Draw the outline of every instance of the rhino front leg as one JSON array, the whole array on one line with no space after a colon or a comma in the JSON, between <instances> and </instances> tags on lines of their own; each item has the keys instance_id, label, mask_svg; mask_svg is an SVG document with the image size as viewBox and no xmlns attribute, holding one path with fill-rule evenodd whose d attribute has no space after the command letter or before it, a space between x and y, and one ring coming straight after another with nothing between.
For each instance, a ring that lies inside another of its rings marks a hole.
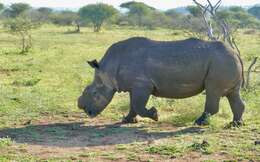
<instances>
[{"instance_id":1,"label":"rhino front leg","mask_svg":"<svg viewBox=\"0 0 260 162\"><path fill-rule=\"evenodd\" d=\"M156 121L158 121L158 114L156 108L152 107L152 108L148 110L146 107L146 105L148 101L152 91L152 86L148 87L144 87L140 86L132 89L130 93L130 100L131 110L132 110L136 113L142 117L146 117Z\"/></svg>"},{"instance_id":2,"label":"rhino front leg","mask_svg":"<svg viewBox=\"0 0 260 162\"><path fill-rule=\"evenodd\" d=\"M137 117L136 119L137 114L134 110L132 104L131 106L131 101L130 103L130 110L127 116L125 117L123 117L122 123L127 123L125 124L130 123L137 123L138 122ZM132 97L131 96L131 92L130 95L130 101Z\"/></svg>"}]
</instances>

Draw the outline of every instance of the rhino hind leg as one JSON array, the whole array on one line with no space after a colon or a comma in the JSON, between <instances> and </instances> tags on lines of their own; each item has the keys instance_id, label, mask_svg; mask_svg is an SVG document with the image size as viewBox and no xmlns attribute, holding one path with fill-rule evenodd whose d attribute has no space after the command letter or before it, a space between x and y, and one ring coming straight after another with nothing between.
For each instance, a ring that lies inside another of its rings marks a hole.
<instances>
[{"instance_id":1,"label":"rhino hind leg","mask_svg":"<svg viewBox=\"0 0 260 162\"><path fill-rule=\"evenodd\" d=\"M130 95L130 101L131 109L135 112L142 117L146 117L156 121L158 121L158 114L156 108L152 107L151 109L147 109L146 106L147 103L151 94L152 90L152 86L147 86L145 87L136 87L131 90Z\"/></svg>"},{"instance_id":2,"label":"rhino hind leg","mask_svg":"<svg viewBox=\"0 0 260 162\"><path fill-rule=\"evenodd\" d=\"M243 125L242 116L244 112L245 106L240 96L239 91L235 91L231 93L226 96L227 97L230 104L233 115L233 121L231 123L232 126L237 126L235 127L241 126Z\"/></svg>"},{"instance_id":3,"label":"rhino hind leg","mask_svg":"<svg viewBox=\"0 0 260 162\"><path fill-rule=\"evenodd\" d=\"M203 113L195 122L195 124L200 125L206 125L210 124L208 122L208 118L213 115L217 113L219 110L219 106L220 98L221 96L217 94L212 91L206 89L206 99L205 108Z\"/></svg>"}]
</instances>

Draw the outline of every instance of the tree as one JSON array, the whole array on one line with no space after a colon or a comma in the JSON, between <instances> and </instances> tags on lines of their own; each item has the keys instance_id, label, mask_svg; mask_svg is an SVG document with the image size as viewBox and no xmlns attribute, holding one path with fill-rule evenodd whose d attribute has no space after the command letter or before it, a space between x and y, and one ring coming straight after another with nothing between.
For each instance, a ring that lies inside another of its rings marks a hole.
<instances>
[{"instance_id":1,"label":"tree","mask_svg":"<svg viewBox=\"0 0 260 162\"><path fill-rule=\"evenodd\" d=\"M239 6L232 6L228 9L233 12L245 12L247 11L243 8Z\"/></svg>"},{"instance_id":2,"label":"tree","mask_svg":"<svg viewBox=\"0 0 260 162\"><path fill-rule=\"evenodd\" d=\"M40 26L39 25L39 24L35 22L31 21L31 19L21 16L15 18L7 20L4 25L7 30L12 34L16 35L20 37L22 46L21 47L21 53L25 53L29 51L32 47L32 37L30 32L34 29Z\"/></svg>"},{"instance_id":3,"label":"tree","mask_svg":"<svg viewBox=\"0 0 260 162\"><path fill-rule=\"evenodd\" d=\"M168 27L171 23L171 18L167 16L162 12L158 11L154 11L152 12L148 15L143 18L143 22L142 22L143 24L142 25L151 30L151 29L155 29L157 27Z\"/></svg>"},{"instance_id":4,"label":"tree","mask_svg":"<svg viewBox=\"0 0 260 162\"><path fill-rule=\"evenodd\" d=\"M41 7L36 10L40 13L40 15L39 19L44 22L46 22L50 20L50 16L53 12L53 9L46 7Z\"/></svg>"},{"instance_id":5,"label":"tree","mask_svg":"<svg viewBox=\"0 0 260 162\"><path fill-rule=\"evenodd\" d=\"M253 15L260 20L260 6L255 6L251 8L247 11L251 14L252 15Z\"/></svg>"},{"instance_id":6,"label":"tree","mask_svg":"<svg viewBox=\"0 0 260 162\"><path fill-rule=\"evenodd\" d=\"M31 7L29 4L23 3L14 3L7 9L5 10L7 11L5 11L8 17L13 17L13 18L18 16L28 10L32 8Z\"/></svg>"},{"instance_id":7,"label":"tree","mask_svg":"<svg viewBox=\"0 0 260 162\"><path fill-rule=\"evenodd\" d=\"M255 17L251 15L244 9L240 7L231 7L229 8L228 8L221 10L216 13L219 18L220 19L224 20L234 27L239 28L243 28L247 27L254 28L259 26L260 24L260 23Z\"/></svg>"},{"instance_id":8,"label":"tree","mask_svg":"<svg viewBox=\"0 0 260 162\"><path fill-rule=\"evenodd\" d=\"M170 9L166 11L165 10L165 15L170 17L174 19L175 18L177 18L183 15L179 13L175 10L177 9Z\"/></svg>"},{"instance_id":9,"label":"tree","mask_svg":"<svg viewBox=\"0 0 260 162\"><path fill-rule=\"evenodd\" d=\"M51 8L45 7L41 7L37 9L40 13L47 15L51 14L53 11L53 9Z\"/></svg>"},{"instance_id":10,"label":"tree","mask_svg":"<svg viewBox=\"0 0 260 162\"><path fill-rule=\"evenodd\" d=\"M181 29L187 34L192 37L195 37L201 39L205 39L207 36L207 29L204 24L203 15L203 11L202 13L200 7L196 6L187 6L186 9L189 13L189 14L183 17L183 21L180 25Z\"/></svg>"},{"instance_id":11,"label":"tree","mask_svg":"<svg viewBox=\"0 0 260 162\"><path fill-rule=\"evenodd\" d=\"M92 4L84 6L85 7L80 8L79 13L80 18L85 21L89 21L93 24L94 32L98 32L100 31L102 26L104 22L111 18L113 16L117 14L118 12L114 7L106 4L100 3L98 4Z\"/></svg>"},{"instance_id":12,"label":"tree","mask_svg":"<svg viewBox=\"0 0 260 162\"><path fill-rule=\"evenodd\" d=\"M59 25L72 25L75 21L79 19L78 16L79 15L75 12L71 11L62 11L60 12L56 12L50 15L50 18L53 23Z\"/></svg>"},{"instance_id":13,"label":"tree","mask_svg":"<svg viewBox=\"0 0 260 162\"><path fill-rule=\"evenodd\" d=\"M186 20L187 16L187 15L177 12L176 9L170 9L166 11L165 10L165 14L169 19L169 24L172 28L177 29L183 29L184 25L187 22L183 21Z\"/></svg>"},{"instance_id":14,"label":"tree","mask_svg":"<svg viewBox=\"0 0 260 162\"><path fill-rule=\"evenodd\" d=\"M57 12L53 12L49 14L48 19L53 23L57 25L73 25L75 26L75 30L74 31L70 31L67 33L79 33L80 31L80 22L81 24L80 19L78 13L72 11L64 10L66 11Z\"/></svg>"},{"instance_id":15,"label":"tree","mask_svg":"<svg viewBox=\"0 0 260 162\"><path fill-rule=\"evenodd\" d=\"M1 2L0 5L0 13L4 8L4 6Z\"/></svg>"},{"instance_id":16,"label":"tree","mask_svg":"<svg viewBox=\"0 0 260 162\"><path fill-rule=\"evenodd\" d=\"M135 10L135 9L131 7L137 6L140 5L138 6L143 6L143 8L147 8L151 10L155 10L156 9L152 7L145 4L146 3L141 2L129 1L131 2L122 3L120 6L120 7L129 9L131 13L131 9Z\"/></svg>"},{"instance_id":17,"label":"tree","mask_svg":"<svg viewBox=\"0 0 260 162\"><path fill-rule=\"evenodd\" d=\"M137 19L137 25L139 26L143 26L143 21L144 17L151 13L153 11L155 11L155 8L149 6L141 2L137 2L131 1L133 2L129 2L121 4L120 7L125 8L129 10L128 14L130 14L128 15Z\"/></svg>"},{"instance_id":18,"label":"tree","mask_svg":"<svg viewBox=\"0 0 260 162\"><path fill-rule=\"evenodd\" d=\"M193 37L200 39L205 39L207 36L207 29L204 24L203 19L202 19L199 17L195 17L191 15L186 15L188 16L183 17L183 19L177 27L184 31L188 36Z\"/></svg>"},{"instance_id":19,"label":"tree","mask_svg":"<svg viewBox=\"0 0 260 162\"><path fill-rule=\"evenodd\" d=\"M201 15L201 11L199 7L197 6L187 6L187 8L186 8L192 16L196 17L200 17Z\"/></svg>"}]
</instances>

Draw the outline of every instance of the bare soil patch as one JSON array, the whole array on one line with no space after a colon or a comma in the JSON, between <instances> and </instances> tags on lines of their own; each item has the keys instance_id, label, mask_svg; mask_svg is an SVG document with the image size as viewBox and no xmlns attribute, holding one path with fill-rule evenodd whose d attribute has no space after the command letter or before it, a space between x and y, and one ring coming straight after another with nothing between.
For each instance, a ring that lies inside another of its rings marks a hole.
<instances>
[{"instance_id":1,"label":"bare soil patch","mask_svg":"<svg viewBox=\"0 0 260 162\"><path fill-rule=\"evenodd\" d=\"M203 155L200 153L193 152L180 158L170 157L164 157L160 155L143 152L138 153L138 156L132 159L127 157L129 155L117 153L116 146L120 144L131 144L137 142L142 142L147 144L147 146L155 141L181 135L196 133L202 133L205 129L198 127L193 127L183 128L173 127L165 124L160 127L160 131L149 131L157 124L145 124L141 123L137 124L125 125L111 121L100 119L87 119L81 122L77 122L82 115L75 115L62 122L60 120L44 120L29 122L28 125L18 126L14 128L5 128L0 130L0 138L5 137L9 137L16 142L15 146L17 151L21 151L20 145L27 144L22 149L22 151L42 159L55 158L63 157L64 158L70 158L70 160L87 160L91 159L91 153L96 152L114 152L116 158L110 157L95 157L95 160L106 161L149 161L150 158L154 161L201 161L209 159L227 159L227 155L216 154L212 155ZM74 159L73 155L80 155Z\"/></svg>"}]
</instances>

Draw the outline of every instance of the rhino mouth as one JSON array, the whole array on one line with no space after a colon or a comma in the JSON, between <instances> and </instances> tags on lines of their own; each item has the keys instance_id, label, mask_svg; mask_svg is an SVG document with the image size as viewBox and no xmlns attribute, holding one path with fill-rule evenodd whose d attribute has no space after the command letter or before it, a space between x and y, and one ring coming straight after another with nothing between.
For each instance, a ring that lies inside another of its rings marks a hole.
<instances>
[{"instance_id":1,"label":"rhino mouth","mask_svg":"<svg viewBox=\"0 0 260 162\"><path fill-rule=\"evenodd\" d=\"M93 111L84 109L86 114L89 116L87 117L94 118L99 114Z\"/></svg>"}]
</instances>

